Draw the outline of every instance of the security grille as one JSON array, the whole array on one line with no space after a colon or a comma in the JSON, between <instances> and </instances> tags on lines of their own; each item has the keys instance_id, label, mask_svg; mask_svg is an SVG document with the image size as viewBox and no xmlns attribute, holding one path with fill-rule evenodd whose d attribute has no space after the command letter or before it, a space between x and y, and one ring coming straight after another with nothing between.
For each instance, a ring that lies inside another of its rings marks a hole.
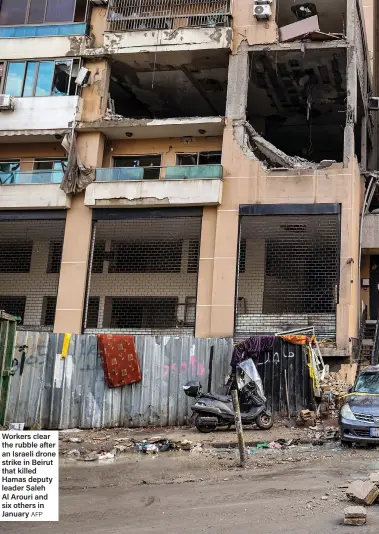
<instances>
[{"instance_id":1,"label":"security grille","mask_svg":"<svg viewBox=\"0 0 379 534\"><path fill-rule=\"evenodd\" d=\"M193 334L194 330L200 245L201 217L176 217L162 219L102 220L95 223L93 234L84 325L85 332L97 332L101 331L140 334Z\"/></svg>"},{"instance_id":2,"label":"security grille","mask_svg":"<svg viewBox=\"0 0 379 534\"><path fill-rule=\"evenodd\" d=\"M110 0L108 15L108 27L109 31L123 31L157 29L168 30L174 30L185 27L197 27L202 26L207 27L226 26L230 26L230 0Z\"/></svg>"},{"instance_id":3,"label":"security grille","mask_svg":"<svg viewBox=\"0 0 379 534\"><path fill-rule=\"evenodd\" d=\"M318 335L333 339L336 332L336 306L338 295L339 269L339 219L337 215L285 216L242 216L240 226L240 240L238 270L238 295L236 303L236 337L240 338L255 334L271 334L292 329L314 326Z\"/></svg>"},{"instance_id":4,"label":"security grille","mask_svg":"<svg viewBox=\"0 0 379 534\"><path fill-rule=\"evenodd\" d=\"M52 330L54 324L56 303L65 223L60 220L14 220L0 222L0 309L20 318L19 328L34 330Z\"/></svg>"}]
</instances>

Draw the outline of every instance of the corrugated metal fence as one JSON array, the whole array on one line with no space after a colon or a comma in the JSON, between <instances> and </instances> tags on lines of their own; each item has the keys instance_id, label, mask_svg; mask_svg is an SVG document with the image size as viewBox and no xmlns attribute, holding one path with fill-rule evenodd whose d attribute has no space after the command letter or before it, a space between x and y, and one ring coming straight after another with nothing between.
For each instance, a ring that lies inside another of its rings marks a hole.
<instances>
[{"instance_id":1,"label":"corrugated metal fence","mask_svg":"<svg viewBox=\"0 0 379 534\"><path fill-rule=\"evenodd\" d=\"M190 337L165 337L135 336L137 352L140 362L143 377L142 382L120 388L110 389L105 385L103 371L97 351L97 337L93 335L72 335L67 357L60 359L64 335L30 332L17 332L17 346L28 345L22 376L18 368L11 382L6 415L6 422L24 422L26 426L46 429L91 428L122 426L136 427L151 425L167 426L185 424L190 413L190 400L185 395L181 387L189 380L200 380L205 389L207 385L210 351L214 345L214 361L212 377L212 389L222 394L224 379L228 372L233 341L229 339L197 339Z\"/></svg>"},{"instance_id":2,"label":"corrugated metal fence","mask_svg":"<svg viewBox=\"0 0 379 534\"><path fill-rule=\"evenodd\" d=\"M72 335L67 357L61 360L64 335L32 332L18 332L14 357L20 358L19 347L27 346L22 373L19 366L11 380L6 413L6 422L24 422L27 428L59 429L76 428L127 427L180 425L186 423L191 413L190 406L193 401L185 396L182 387L188 380L199 380L206 391L208 381L211 347L214 347L212 379L212 392L224 393L224 380L230 369L229 365L233 347L233 339L197 339L190 337L173 337L135 336L137 352L140 360L143 380L139 383L110 390L105 384L102 366L97 350L97 337L93 335ZM258 368L263 380L270 407L275 415L287 414L284 369L287 369L291 415L310 405L309 379L302 347L290 345L277 340L272 353L262 355Z\"/></svg>"}]
</instances>

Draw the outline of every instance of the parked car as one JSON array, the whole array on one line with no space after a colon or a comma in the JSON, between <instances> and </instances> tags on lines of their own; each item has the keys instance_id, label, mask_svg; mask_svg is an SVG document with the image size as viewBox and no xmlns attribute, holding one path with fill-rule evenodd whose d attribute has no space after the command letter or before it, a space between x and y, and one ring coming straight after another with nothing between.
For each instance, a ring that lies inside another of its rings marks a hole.
<instances>
[{"instance_id":1,"label":"parked car","mask_svg":"<svg viewBox=\"0 0 379 534\"><path fill-rule=\"evenodd\" d=\"M359 375L353 387L349 389L349 393L340 411L339 421L340 429L341 443L347 445L354 443L361 443L368 444L370 443L379 444L379 365L366 367Z\"/></svg>"}]
</instances>

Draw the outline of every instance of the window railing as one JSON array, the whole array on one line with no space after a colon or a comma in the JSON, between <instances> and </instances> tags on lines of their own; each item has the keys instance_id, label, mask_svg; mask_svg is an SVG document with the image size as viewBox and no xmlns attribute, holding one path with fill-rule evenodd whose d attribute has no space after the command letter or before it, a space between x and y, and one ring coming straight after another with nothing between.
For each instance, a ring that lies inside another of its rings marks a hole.
<instances>
[{"instance_id":1,"label":"window railing","mask_svg":"<svg viewBox=\"0 0 379 534\"><path fill-rule=\"evenodd\" d=\"M175 30L186 27L206 27L231 26L231 17L230 0L110 0L108 12L108 31L126 31L155 29L168 30Z\"/></svg>"},{"instance_id":2,"label":"window railing","mask_svg":"<svg viewBox=\"0 0 379 534\"><path fill-rule=\"evenodd\" d=\"M41 170L21 171L18 170L14 171L8 171L0 172L0 185L11 185L34 184L61 183L64 175L64 171L60 170Z\"/></svg>"},{"instance_id":3,"label":"window railing","mask_svg":"<svg viewBox=\"0 0 379 534\"><path fill-rule=\"evenodd\" d=\"M223 169L222 165L216 164L211 165L154 167L152 166L146 167L128 167L100 168L96 170L96 181L100 182L119 181L163 180L210 179L221 179L223 176Z\"/></svg>"}]
</instances>

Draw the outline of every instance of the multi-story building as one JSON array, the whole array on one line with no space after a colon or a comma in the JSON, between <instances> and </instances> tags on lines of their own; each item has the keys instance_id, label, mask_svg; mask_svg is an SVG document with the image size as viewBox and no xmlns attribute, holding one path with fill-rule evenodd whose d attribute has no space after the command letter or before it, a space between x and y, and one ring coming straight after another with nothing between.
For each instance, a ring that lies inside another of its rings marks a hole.
<instances>
[{"instance_id":1,"label":"multi-story building","mask_svg":"<svg viewBox=\"0 0 379 534\"><path fill-rule=\"evenodd\" d=\"M367 277L368 256L360 257L361 215L367 172L376 168L376 117L369 107L369 96L376 96L373 75L376 70L375 8L373 0L345 0L305 2L294 0L54 0L2 0L0 11L0 117L0 308L20 316L24 328L73 333L107 331L136 333L191 334L201 337L242 337L255 333L269 333L314 326L319 338L329 339L328 356L350 357L358 331L361 302L368 297L360 278ZM365 255L379 250L377 232L373 243L364 247Z\"/></svg>"}]
</instances>

